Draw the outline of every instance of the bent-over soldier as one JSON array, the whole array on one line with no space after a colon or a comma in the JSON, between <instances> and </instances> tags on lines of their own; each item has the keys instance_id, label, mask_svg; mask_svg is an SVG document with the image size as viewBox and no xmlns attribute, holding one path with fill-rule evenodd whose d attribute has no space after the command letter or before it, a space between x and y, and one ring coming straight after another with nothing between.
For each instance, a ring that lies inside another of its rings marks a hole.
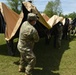
<instances>
[{"instance_id":1,"label":"bent-over soldier","mask_svg":"<svg viewBox=\"0 0 76 75\"><path fill-rule=\"evenodd\" d=\"M25 71L25 75L31 75L32 70L34 67L36 63L36 58L33 52L33 48L36 41L37 43L39 40L39 36L37 30L32 26L36 24L37 16L33 13L29 13L27 17L27 21L24 22L21 27L19 37L18 45L17 46L20 53L21 58L20 59L19 72Z\"/></svg>"}]
</instances>

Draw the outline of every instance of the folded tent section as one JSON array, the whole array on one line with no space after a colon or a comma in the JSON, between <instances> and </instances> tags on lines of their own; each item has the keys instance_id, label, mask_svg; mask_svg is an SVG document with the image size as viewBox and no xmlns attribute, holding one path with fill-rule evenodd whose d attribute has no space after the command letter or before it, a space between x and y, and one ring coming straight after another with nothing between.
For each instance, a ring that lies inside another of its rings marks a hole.
<instances>
[{"instance_id":1,"label":"folded tent section","mask_svg":"<svg viewBox=\"0 0 76 75\"><path fill-rule=\"evenodd\" d=\"M19 15L15 12L6 6L4 3L0 2L0 9L3 17L6 24L5 29L5 38L7 41L11 39L13 37L12 34L13 31L17 22L19 18Z\"/></svg>"},{"instance_id":2,"label":"folded tent section","mask_svg":"<svg viewBox=\"0 0 76 75\"><path fill-rule=\"evenodd\" d=\"M46 28L50 29L51 27L44 19L41 15L39 11L38 11L36 7L29 2L23 2L23 4L29 12L35 13L39 18L38 21L43 24Z\"/></svg>"},{"instance_id":3,"label":"folded tent section","mask_svg":"<svg viewBox=\"0 0 76 75\"><path fill-rule=\"evenodd\" d=\"M63 27L65 24L65 17L62 21Z\"/></svg>"},{"instance_id":4,"label":"folded tent section","mask_svg":"<svg viewBox=\"0 0 76 75\"><path fill-rule=\"evenodd\" d=\"M42 17L44 18L46 22L50 19L45 13L41 13Z\"/></svg>"},{"instance_id":5,"label":"folded tent section","mask_svg":"<svg viewBox=\"0 0 76 75\"><path fill-rule=\"evenodd\" d=\"M68 18L69 20L69 24L71 24L72 20L72 18Z\"/></svg>"},{"instance_id":6,"label":"folded tent section","mask_svg":"<svg viewBox=\"0 0 76 75\"><path fill-rule=\"evenodd\" d=\"M45 32L44 28L51 29L53 25L54 25L61 20L56 20L60 17L56 15L55 15L46 22L45 20L35 6L33 5L29 2L23 2L22 4L22 8L23 10L20 15L19 15L9 8L3 3L0 3L0 6L1 12L6 23L5 35L5 39L8 40L10 40L12 37L20 35L19 34L19 30L22 23L27 20L27 17L28 13L32 12L33 13L34 13L39 17L37 23L36 27L37 25L38 27L38 25L43 27L43 29L38 29L40 33L44 33Z\"/></svg>"},{"instance_id":7,"label":"folded tent section","mask_svg":"<svg viewBox=\"0 0 76 75\"><path fill-rule=\"evenodd\" d=\"M45 36L46 32L46 29L50 29L57 23L63 19L63 17L60 17L57 15L52 16L48 21L46 21L37 9L34 5L29 2L23 2L22 5L22 11L17 22L11 35L13 36L11 37L16 36L20 35L19 34L19 31L21 26L23 22L27 20L27 17L28 13L32 12L33 13L34 13L39 17L37 23L35 27L36 27L40 35L41 36Z\"/></svg>"},{"instance_id":8,"label":"folded tent section","mask_svg":"<svg viewBox=\"0 0 76 75\"><path fill-rule=\"evenodd\" d=\"M57 15L54 15L46 22L52 27L58 23L59 22L63 23L63 20L64 18Z\"/></svg>"},{"instance_id":9,"label":"folded tent section","mask_svg":"<svg viewBox=\"0 0 76 75\"><path fill-rule=\"evenodd\" d=\"M64 18L60 16L57 18L55 23L57 24L59 22L63 23L62 22L62 21Z\"/></svg>"},{"instance_id":10,"label":"folded tent section","mask_svg":"<svg viewBox=\"0 0 76 75\"><path fill-rule=\"evenodd\" d=\"M59 16L57 15L53 15L47 22L52 28L56 23L56 21Z\"/></svg>"},{"instance_id":11,"label":"folded tent section","mask_svg":"<svg viewBox=\"0 0 76 75\"><path fill-rule=\"evenodd\" d=\"M65 17L62 21L63 27L65 25L67 21ZM72 20L71 18L66 18L69 20L69 24L71 24Z\"/></svg>"},{"instance_id":12,"label":"folded tent section","mask_svg":"<svg viewBox=\"0 0 76 75\"><path fill-rule=\"evenodd\" d=\"M36 27L40 35L42 36L45 35L45 30L43 29L50 29L51 27L44 19L40 13L34 5L29 2L23 2L22 5L22 11L17 22L12 34L12 36L17 35L15 34L19 34L19 30L23 22L27 20L27 17L28 13L33 12L31 13L35 13L38 17L37 24L36 22ZM43 34L44 35L42 35L42 34Z\"/></svg>"}]
</instances>

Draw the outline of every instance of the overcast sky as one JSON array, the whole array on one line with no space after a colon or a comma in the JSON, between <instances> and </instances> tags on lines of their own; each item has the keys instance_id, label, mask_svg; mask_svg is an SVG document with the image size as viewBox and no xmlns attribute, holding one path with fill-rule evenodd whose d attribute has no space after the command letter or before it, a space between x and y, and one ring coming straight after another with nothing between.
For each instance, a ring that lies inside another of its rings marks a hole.
<instances>
[{"instance_id":1,"label":"overcast sky","mask_svg":"<svg viewBox=\"0 0 76 75\"><path fill-rule=\"evenodd\" d=\"M63 12L63 14L68 14L69 13L76 12L76 0L61 0L61 4ZM39 11L43 11L45 8L45 7L49 0L34 0L34 4L37 8ZM8 3L7 2L7 0L0 0L0 2Z\"/></svg>"}]
</instances>

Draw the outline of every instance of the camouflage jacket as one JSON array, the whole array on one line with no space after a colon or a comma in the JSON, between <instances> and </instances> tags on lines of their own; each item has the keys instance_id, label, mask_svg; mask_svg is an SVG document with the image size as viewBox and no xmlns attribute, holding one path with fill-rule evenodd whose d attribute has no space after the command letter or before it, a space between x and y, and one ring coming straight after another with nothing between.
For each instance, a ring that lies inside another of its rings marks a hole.
<instances>
[{"instance_id":1,"label":"camouflage jacket","mask_svg":"<svg viewBox=\"0 0 76 75\"><path fill-rule=\"evenodd\" d=\"M20 52L29 51L33 49L34 43L39 41L39 36L37 30L27 21L25 21L22 25L20 31L19 37L18 46L17 44L18 49Z\"/></svg>"}]
</instances>

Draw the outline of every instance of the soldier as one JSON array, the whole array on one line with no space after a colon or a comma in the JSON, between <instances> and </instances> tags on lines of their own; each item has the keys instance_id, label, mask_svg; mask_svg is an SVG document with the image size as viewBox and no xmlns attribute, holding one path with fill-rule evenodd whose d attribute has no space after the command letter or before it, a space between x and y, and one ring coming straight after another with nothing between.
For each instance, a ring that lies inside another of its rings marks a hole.
<instances>
[{"instance_id":1,"label":"soldier","mask_svg":"<svg viewBox=\"0 0 76 75\"><path fill-rule=\"evenodd\" d=\"M57 37L58 49L60 49L61 48L61 44L63 32L63 24L60 22L59 22L57 27L58 31Z\"/></svg>"},{"instance_id":2,"label":"soldier","mask_svg":"<svg viewBox=\"0 0 76 75\"><path fill-rule=\"evenodd\" d=\"M39 40L39 36L37 30L32 26L36 24L37 16L33 13L29 13L27 17L27 21L24 22L21 27L19 37L18 45L17 46L21 56L20 60L19 71L20 72L25 71L25 75L31 75L32 70L34 67L36 63L36 58L33 52L33 48L36 41L37 43Z\"/></svg>"},{"instance_id":3,"label":"soldier","mask_svg":"<svg viewBox=\"0 0 76 75\"><path fill-rule=\"evenodd\" d=\"M63 26L61 22L59 22L55 25L54 25L51 31L51 35L54 35L54 47L60 49L61 45L61 43L63 32Z\"/></svg>"}]
</instances>

